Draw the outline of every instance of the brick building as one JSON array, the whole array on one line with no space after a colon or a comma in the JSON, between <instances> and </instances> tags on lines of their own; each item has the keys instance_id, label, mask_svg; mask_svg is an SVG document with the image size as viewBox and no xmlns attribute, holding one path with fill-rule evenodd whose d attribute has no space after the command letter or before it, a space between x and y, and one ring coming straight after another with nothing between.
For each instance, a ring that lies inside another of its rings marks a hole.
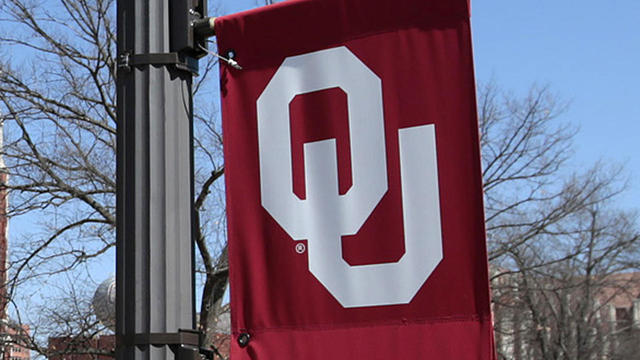
<instances>
[{"instance_id":1,"label":"brick building","mask_svg":"<svg viewBox=\"0 0 640 360\"><path fill-rule=\"evenodd\" d=\"M21 336L28 335L29 331L29 327L25 325L19 325L12 322L9 318L7 312L8 299L7 284L8 257L9 243L8 233L9 227L7 214L9 201L7 190L5 186L9 179L3 157L0 154L0 359L5 360L19 360L30 359L30 351L24 347L19 345ZM3 124L0 122L0 149L3 145Z\"/></svg>"},{"instance_id":2,"label":"brick building","mask_svg":"<svg viewBox=\"0 0 640 360\"><path fill-rule=\"evenodd\" d=\"M115 348L115 335L104 335L91 338L75 337L55 337L49 338L48 345L48 359L53 360L78 360L113 359Z\"/></svg>"},{"instance_id":3,"label":"brick building","mask_svg":"<svg viewBox=\"0 0 640 360\"><path fill-rule=\"evenodd\" d=\"M19 325L5 320L2 323L2 341L0 349L2 354L2 360L30 360L30 351L26 348L19 345L21 343L20 338L29 335L29 327L26 325L19 326Z\"/></svg>"},{"instance_id":4,"label":"brick building","mask_svg":"<svg viewBox=\"0 0 640 360\"><path fill-rule=\"evenodd\" d=\"M640 351L640 273L620 273L592 279L588 281L586 277L575 277L572 282L556 282L552 279L524 279L520 274L494 268L492 274L503 273L508 275L493 278L492 285L493 309L497 353L500 360L521 360L551 358L590 360L622 360L635 359ZM549 352L544 355L543 349Z\"/></svg>"},{"instance_id":5,"label":"brick building","mask_svg":"<svg viewBox=\"0 0 640 360\"><path fill-rule=\"evenodd\" d=\"M90 360L113 359L115 348L115 335L102 335L91 339L78 337L74 338L68 337L55 337L49 338L48 351L48 359L53 360ZM230 341L230 335L226 333L219 333L214 336L214 344L220 354L225 359L229 359ZM214 359L219 360L220 356L215 356Z\"/></svg>"}]
</instances>

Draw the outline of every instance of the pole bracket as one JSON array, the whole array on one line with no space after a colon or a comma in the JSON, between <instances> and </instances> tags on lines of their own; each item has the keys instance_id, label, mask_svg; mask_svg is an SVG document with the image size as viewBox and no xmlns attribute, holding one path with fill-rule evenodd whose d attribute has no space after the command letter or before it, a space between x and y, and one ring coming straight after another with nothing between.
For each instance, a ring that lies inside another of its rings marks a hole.
<instances>
[{"instance_id":1,"label":"pole bracket","mask_svg":"<svg viewBox=\"0 0 640 360\"><path fill-rule=\"evenodd\" d=\"M174 66L177 70L187 71L195 75L198 75L199 67L198 60L192 57L183 55L177 52L161 53L132 54L129 52L125 52L118 56L117 64L119 69L130 71L132 67L139 67L147 65L156 66Z\"/></svg>"},{"instance_id":2,"label":"pole bracket","mask_svg":"<svg viewBox=\"0 0 640 360\"><path fill-rule=\"evenodd\" d=\"M154 345L158 346L169 345L186 345L199 346L199 331L180 329L177 333L150 333L134 334L131 345Z\"/></svg>"},{"instance_id":3,"label":"pole bracket","mask_svg":"<svg viewBox=\"0 0 640 360\"><path fill-rule=\"evenodd\" d=\"M209 349L203 348L200 343L201 339L201 334L198 330L184 329L179 329L177 333L139 333L127 336L119 337L120 341L118 346L171 346L176 352L176 360L196 360L200 359L199 354L203 355L205 359L213 359L215 354L223 358L215 348Z\"/></svg>"}]
</instances>

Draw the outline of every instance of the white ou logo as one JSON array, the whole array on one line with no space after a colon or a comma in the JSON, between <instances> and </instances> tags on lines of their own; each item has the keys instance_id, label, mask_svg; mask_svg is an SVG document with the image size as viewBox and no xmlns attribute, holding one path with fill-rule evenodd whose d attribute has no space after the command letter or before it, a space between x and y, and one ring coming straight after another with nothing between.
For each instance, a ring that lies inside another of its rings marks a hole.
<instances>
[{"instance_id":1,"label":"white ou logo","mask_svg":"<svg viewBox=\"0 0 640 360\"><path fill-rule=\"evenodd\" d=\"M442 259L442 246L436 152L434 124L399 129L399 141L405 246L405 253L398 262L351 266L342 257L341 236L356 234L365 222L388 189L382 93L381 80L345 46L287 58L277 71L257 101L261 194L262 205L294 240L308 240L309 270L332 295L346 308L402 304L409 303ZM300 199L293 191L292 162L289 104L296 95L338 87L347 94L351 153L352 186L345 195L339 195L336 141L333 139L304 143L306 199Z\"/></svg>"}]
</instances>

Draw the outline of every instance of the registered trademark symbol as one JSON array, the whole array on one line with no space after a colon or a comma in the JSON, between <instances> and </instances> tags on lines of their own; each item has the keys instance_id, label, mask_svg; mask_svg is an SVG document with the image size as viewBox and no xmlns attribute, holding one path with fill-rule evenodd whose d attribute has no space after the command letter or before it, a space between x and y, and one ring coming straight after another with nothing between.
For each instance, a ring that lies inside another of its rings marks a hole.
<instances>
[{"instance_id":1,"label":"registered trademark symbol","mask_svg":"<svg viewBox=\"0 0 640 360\"><path fill-rule=\"evenodd\" d=\"M295 251L299 254L303 254L306 250L306 247L304 243L297 243L295 247Z\"/></svg>"}]
</instances>

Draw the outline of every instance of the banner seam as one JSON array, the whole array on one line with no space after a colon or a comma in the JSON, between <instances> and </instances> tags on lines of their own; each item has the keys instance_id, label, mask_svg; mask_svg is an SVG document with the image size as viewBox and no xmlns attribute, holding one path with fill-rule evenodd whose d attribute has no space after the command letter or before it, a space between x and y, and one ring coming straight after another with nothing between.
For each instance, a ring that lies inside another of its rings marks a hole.
<instances>
[{"instance_id":1,"label":"banner seam","mask_svg":"<svg viewBox=\"0 0 640 360\"><path fill-rule=\"evenodd\" d=\"M233 335L237 335L243 332L256 333L294 331L326 331L350 329L384 327L400 327L413 325L430 324L457 323L491 323L491 315L485 315L484 316L442 317L430 319L407 320L380 322L371 322L356 324L349 324L345 323L337 324L323 324L303 326L299 326L293 325L289 326L267 327L260 328L240 327L232 332Z\"/></svg>"}]
</instances>

